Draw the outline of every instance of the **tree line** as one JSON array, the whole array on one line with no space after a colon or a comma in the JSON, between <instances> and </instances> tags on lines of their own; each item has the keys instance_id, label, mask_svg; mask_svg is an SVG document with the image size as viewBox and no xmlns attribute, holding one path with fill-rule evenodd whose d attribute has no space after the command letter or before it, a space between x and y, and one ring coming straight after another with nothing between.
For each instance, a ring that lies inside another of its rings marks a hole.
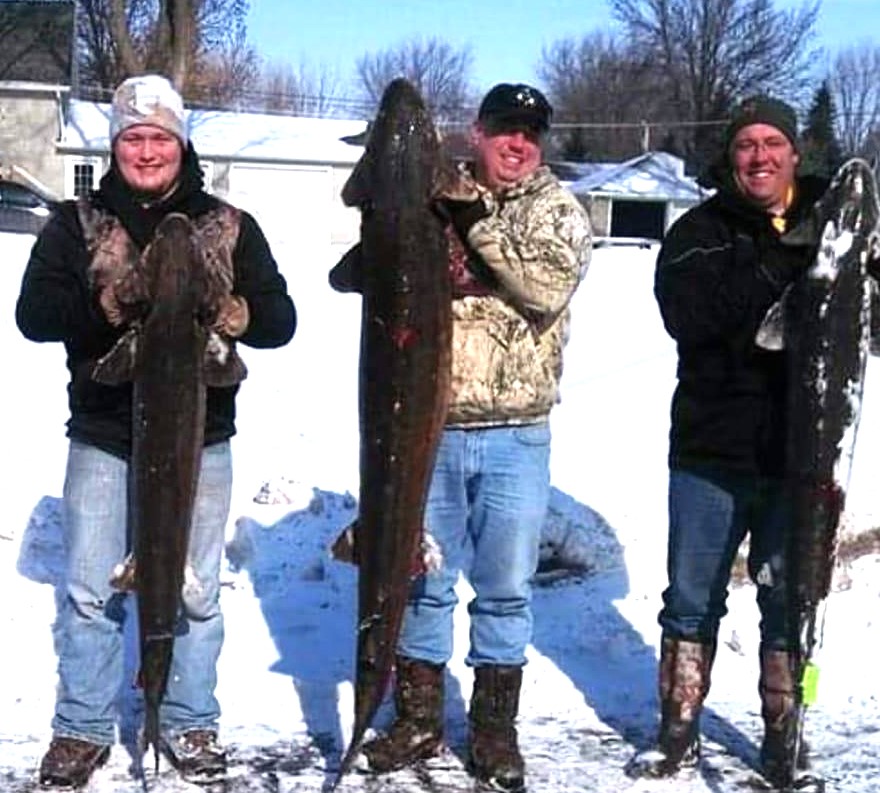
<instances>
[{"instance_id":1,"label":"tree line","mask_svg":"<svg viewBox=\"0 0 880 793\"><path fill-rule=\"evenodd\" d=\"M730 109L743 97L764 91L786 99L801 112L804 168L825 174L847 155L880 155L880 46L864 40L830 56L814 46L821 0L811 0L794 9L780 10L772 0L607 0L620 33L592 31L552 43L542 50L537 67L541 87L554 105L556 123L550 145L552 157L577 161L615 161L632 157L647 149L664 150L682 157L696 174L714 156ZM317 116L371 117L387 82L405 75L422 92L441 126L464 131L479 99L473 87L473 54L469 48L455 48L437 38L407 40L381 51L364 53L354 62L351 96L343 95L340 79L321 68L264 61L246 35L247 0L79 0L77 18L77 91L80 97L106 101L113 87L126 76L146 70L162 71L173 80L191 106Z\"/></svg>"}]
</instances>

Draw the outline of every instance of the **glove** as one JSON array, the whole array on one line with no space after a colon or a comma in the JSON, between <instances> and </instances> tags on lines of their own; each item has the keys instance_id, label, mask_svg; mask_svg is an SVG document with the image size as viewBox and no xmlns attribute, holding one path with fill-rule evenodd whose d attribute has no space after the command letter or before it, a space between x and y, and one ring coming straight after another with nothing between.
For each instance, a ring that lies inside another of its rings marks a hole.
<instances>
[{"instance_id":1,"label":"glove","mask_svg":"<svg viewBox=\"0 0 880 793\"><path fill-rule=\"evenodd\" d=\"M462 240L466 241L469 230L476 222L492 213L492 197L490 192L476 183L470 174L459 173L451 185L442 190L433 203L434 211L445 222L452 225Z\"/></svg>"},{"instance_id":2,"label":"glove","mask_svg":"<svg viewBox=\"0 0 880 793\"><path fill-rule=\"evenodd\" d=\"M237 338L243 335L249 325L249 310L247 302L243 297L236 295L229 295L224 300L220 307L213 325L214 330L231 338Z\"/></svg>"},{"instance_id":3,"label":"glove","mask_svg":"<svg viewBox=\"0 0 880 793\"><path fill-rule=\"evenodd\" d=\"M761 256L758 261L758 271L773 289L774 295L778 297L792 281L796 280L799 275L810 266L811 260L808 251L787 250L775 251L771 254Z\"/></svg>"},{"instance_id":4,"label":"glove","mask_svg":"<svg viewBox=\"0 0 880 793\"><path fill-rule=\"evenodd\" d=\"M112 282L101 290L98 299L99 304L108 322L115 327L119 327L122 323L122 313Z\"/></svg>"},{"instance_id":5,"label":"glove","mask_svg":"<svg viewBox=\"0 0 880 793\"><path fill-rule=\"evenodd\" d=\"M768 287L773 300L777 299L789 284L804 270L809 266L810 260L809 249L786 245L773 245L763 238L754 238L741 232L735 235L733 246L736 269L742 271L753 268L760 278Z\"/></svg>"},{"instance_id":6,"label":"glove","mask_svg":"<svg viewBox=\"0 0 880 793\"><path fill-rule=\"evenodd\" d=\"M480 220L490 215L491 211L482 197L478 195L475 199L461 199L441 196L435 200L434 204L436 213L445 221L451 224L462 240L467 240L468 233L473 225Z\"/></svg>"}]
</instances>

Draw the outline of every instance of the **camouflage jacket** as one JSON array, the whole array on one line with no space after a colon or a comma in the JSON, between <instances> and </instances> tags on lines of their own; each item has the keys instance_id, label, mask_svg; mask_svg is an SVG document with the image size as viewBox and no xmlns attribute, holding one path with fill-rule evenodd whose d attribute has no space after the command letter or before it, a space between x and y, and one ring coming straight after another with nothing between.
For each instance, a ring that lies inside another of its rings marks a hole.
<instances>
[{"instance_id":1,"label":"camouflage jacket","mask_svg":"<svg viewBox=\"0 0 880 793\"><path fill-rule=\"evenodd\" d=\"M591 252L591 229L586 211L573 195L563 188L547 166L542 166L526 180L500 194L489 194L479 187L489 214L469 227L466 243L472 258L485 267L493 288L480 294L466 294L453 300L453 343L451 397L446 426L486 426L544 421L559 398L563 346L567 340L569 317L568 304L587 269Z\"/></svg>"}]
</instances>

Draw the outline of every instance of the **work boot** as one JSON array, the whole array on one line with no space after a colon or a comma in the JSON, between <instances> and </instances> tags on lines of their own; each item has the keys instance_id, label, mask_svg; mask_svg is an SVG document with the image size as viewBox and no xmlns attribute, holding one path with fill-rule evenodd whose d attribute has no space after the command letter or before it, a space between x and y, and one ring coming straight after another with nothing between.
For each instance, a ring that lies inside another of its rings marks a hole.
<instances>
[{"instance_id":1,"label":"work boot","mask_svg":"<svg viewBox=\"0 0 880 793\"><path fill-rule=\"evenodd\" d=\"M62 789L72 789L84 786L95 770L106 762L110 753L109 746L69 737L56 736L52 739L48 750L42 759L39 771L39 781L41 786Z\"/></svg>"},{"instance_id":2,"label":"work boot","mask_svg":"<svg viewBox=\"0 0 880 793\"><path fill-rule=\"evenodd\" d=\"M191 729L169 737L163 736L160 741L162 752L184 780L198 785L221 779L226 776L227 766L226 750L218 743L216 730L203 729Z\"/></svg>"},{"instance_id":3,"label":"work boot","mask_svg":"<svg viewBox=\"0 0 880 793\"><path fill-rule=\"evenodd\" d=\"M791 654L785 651L760 649L760 661L759 691L762 705L762 718L764 722L764 736L760 750L760 771L767 781L776 787L783 788L789 786L793 780L796 771L808 768L808 746L803 740L798 747L796 765L792 768L792 758L797 740L797 715L795 689Z\"/></svg>"},{"instance_id":4,"label":"work boot","mask_svg":"<svg viewBox=\"0 0 880 793\"><path fill-rule=\"evenodd\" d=\"M700 759L699 719L703 704L710 687L711 670L715 654L715 643L702 643L665 637L662 642L658 673L658 682L661 710L661 722L656 745L653 749L637 754L627 770L631 776L655 778L673 776L681 767L694 767Z\"/></svg>"},{"instance_id":5,"label":"work boot","mask_svg":"<svg viewBox=\"0 0 880 793\"><path fill-rule=\"evenodd\" d=\"M524 791L524 762L518 747L516 723L522 680L522 666L492 666L475 667L475 680L469 715L470 734L469 739L469 770L479 780L502 790L514 792Z\"/></svg>"},{"instance_id":6,"label":"work boot","mask_svg":"<svg viewBox=\"0 0 880 793\"><path fill-rule=\"evenodd\" d=\"M376 738L364 744L362 750L368 761L371 770L382 773L399 769L437 754L443 741L443 714L445 666L398 656L396 662L396 675L394 693L396 716L387 734Z\"/></svg>"}]
</instances>

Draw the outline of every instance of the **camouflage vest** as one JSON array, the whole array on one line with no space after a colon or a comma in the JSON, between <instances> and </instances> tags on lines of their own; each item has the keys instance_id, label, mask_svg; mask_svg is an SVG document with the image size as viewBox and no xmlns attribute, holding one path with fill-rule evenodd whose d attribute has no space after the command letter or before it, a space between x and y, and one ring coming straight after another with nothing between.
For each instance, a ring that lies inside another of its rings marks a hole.
<instances>
[{"instance_id":1,"label":"camouflage vest","mask_svg":"<svg viewBox=\"0 0 880 793\"><path fill-rule=\"evenodd\" d=\"M143 255L138 249L118 217L106 211L94 207L83 197L77 201L78 215L91 261L88 273L90 286L97 294L108 284L117 282L130 271L138 267ZM221 285L223 293L231 294L234 280L233 253L238 239L241 213L238 209L226 203L221 203L218 207L190 220L196 237L196 246L203 252L206 268Z\"/></svg>"}]
</instances>

